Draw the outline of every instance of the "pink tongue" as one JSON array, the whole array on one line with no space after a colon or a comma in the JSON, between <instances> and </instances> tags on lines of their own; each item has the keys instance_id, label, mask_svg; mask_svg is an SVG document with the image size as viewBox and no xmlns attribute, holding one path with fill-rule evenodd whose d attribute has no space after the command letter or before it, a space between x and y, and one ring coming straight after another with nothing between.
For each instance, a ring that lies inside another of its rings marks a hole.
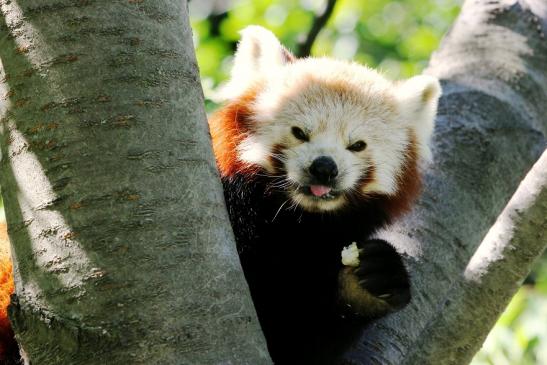
<instances>
[{"instance_id":1,"label":"pink tongue","mask_svg":"<svg viewBox=\"0 0 547 365\"><path fill-rule=\"evenodd\" d=\"M318 185L312 185L311 184L310 189L313 195L319 197L323 196L327 194L331 191L331 188L326 186Z\"/></svg>"}]
</instances>

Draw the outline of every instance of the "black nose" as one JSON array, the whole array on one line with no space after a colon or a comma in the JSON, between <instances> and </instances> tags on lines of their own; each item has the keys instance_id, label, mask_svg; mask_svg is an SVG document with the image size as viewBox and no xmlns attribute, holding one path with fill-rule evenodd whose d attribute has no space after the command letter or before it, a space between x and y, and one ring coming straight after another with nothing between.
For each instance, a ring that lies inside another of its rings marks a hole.
<instances>
[{"instance_id":1,"label":"black nose","mask_svg":"<svg viewBox=\"0 0 547 365\"><path fill-rule=\"evenodd\" d=\"M327 183L329 182L338 175L338 171L337 166L335 162L332 158L325 156L320 156L314 160L309 168L310 174L319 180L319 182Z\"/></svg>"}]
</instances>

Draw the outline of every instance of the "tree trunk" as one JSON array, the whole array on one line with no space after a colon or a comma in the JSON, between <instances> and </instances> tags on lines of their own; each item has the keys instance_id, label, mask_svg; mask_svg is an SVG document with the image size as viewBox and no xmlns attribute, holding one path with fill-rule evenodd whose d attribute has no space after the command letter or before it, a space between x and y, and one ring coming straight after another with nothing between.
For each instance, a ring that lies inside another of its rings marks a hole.
<instances>
[{"instance_id":1,"label":"tree trunk","mask_svg":"<svg viewBox=\"0 0 547 365\"><path fill-rule=\"evenodd\" d=\"M0 58L3 66L1 130L2 166L2 187L15 267L16 292L10 313L18 339L32 364L266 364L270 361L241 270L210 145L202 95L189 25L186 1L0 0Z\"/></svg>"},{"instance_id":2,"label":"tree trunk","mask_svg":"<svg viewBox=\"0 0 547 365\"><path fill-rule=\"evenodd\" d=\"M522 239L513 241L518 252L525 244L530 247L517 259L500 250L502 256L494 260L479 253L470 264L470 259L524 176L545 149L547 132L547 46L545 36L547 25L547 6L544 0L510 1L475 1L467 0L455 25L432 60L427 72L442 79L444 95L441 99L433 145L434 163L427 171L424 193L413 213L381 234L405 252L413 277L413 301L402 311L378 321L361 332L360 337L345 353L344 358L348 363L405 365L416 364L464 364L470 361L531 265L545 247L546 215L537 213L545 210L545 193L533 195L539 200L529 218L535 223L527 226L529 239L539 240L533 244ZM499 285L500 280L492 280L491 270L496 275L509 272L512 283ZM473 267L482 269L468 276ZM476 310L483 305L486 309Z\"/></svg>"}]
</instances>

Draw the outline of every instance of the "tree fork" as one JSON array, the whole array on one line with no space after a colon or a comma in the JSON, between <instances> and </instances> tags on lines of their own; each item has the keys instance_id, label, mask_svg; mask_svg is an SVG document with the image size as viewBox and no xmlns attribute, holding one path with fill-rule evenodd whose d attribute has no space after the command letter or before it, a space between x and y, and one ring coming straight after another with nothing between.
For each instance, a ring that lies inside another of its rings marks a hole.
<instances>
[{"instance_id":1,"label":"tree fork","mask_svg":"<svg viewBox=\"0 0 547 365\"><path fill-rule=\"evenodd\" d=\"M3 64L1 117L2 187L15 267L16 293L10 313L18 339L31 363L40 364L229 364L266 364L270 362L238 259L209 140L203 100L185 1L83 1L0 0L0 59Z\"/></svg>"},{"instance_id":2,"label":"tree fork","mask_svg":"<svg viewBox=\"0 0 547 365\"><path fill-rule=\"evenodd\" d=\"M425 329L420 342L405 361L411 364L431 364L442 358L444 363L457 365L469 362L480 347L499 316L530 271L537 258L541 257L547 245L547 150L527 175L469 262L462 276L456 280L443 304Z\"/></svg>"},{"instance_id":3,"label":"tree fork","mask_svg":"<svg viewBox=\"0 0 547 365\"><path fill-rule=\"evenodd\" d=\"M413 212L381 234L405 253L412 276L413 300L404 310L382 319L361 331L360 336L347 350L342 357L346 363L391 365L464 364L478 348L488 329L483 326L472 327L473 331L467 338L455 328L445 327L444 338L436 330L446 305L450 305L454 287L459 287L470 259L523 178L545 149L547 132L547 44L545 37L547 26L547 8L543 0L514 1L508 0L482 2L467 0L452 28L433 57L426 72L440 78L443 86L433 143L434 162L426 172L424 192ZM502 306L492 306L487 318L470 307L491 303L489 296L474 296L470 292L460 295L473 296L475 302L462 300L456 305L463 322L491 321L493 313L501 314ZM451 340L466 344L461 349L442 351ZM505 260L498 264L509 270L518 260ZM508 284L499 298L506 298L515 288ZM530 254L526 259L529 265L536 258ZM522 281L526 275L525 270L518 270ZM538 222L535 227L545 227ZM540 248L533 253L540 255Z\"/></svg>"}]
</instances>

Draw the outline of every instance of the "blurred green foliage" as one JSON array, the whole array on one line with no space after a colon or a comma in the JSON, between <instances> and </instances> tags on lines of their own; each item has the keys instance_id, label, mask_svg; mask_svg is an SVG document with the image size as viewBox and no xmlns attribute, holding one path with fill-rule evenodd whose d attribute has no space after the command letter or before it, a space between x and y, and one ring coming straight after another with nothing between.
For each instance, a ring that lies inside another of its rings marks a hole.
<instances>
[{"instance_id":1,"label":"blurred green foliage","mask_svg":"<svg viewBox=\"0 0 547 365\"><path fill-rule=\"evenodd\" d=\"M431 52L437 48L440 41L459 11L461 0L417 0L397 1L375 0L338 0L333 14L312 48L312 55L327 55L342 59L351 59L381 70L391 78L403 78L419 73L426 65ZM203 88L209 107L214 88L228 77L231 67L232 56L239 37L239 31L247 25L258 24L271 29L288 49L295 50L297 42L305 38L316 13L321 12L326 2L322 0L260 0L256 1L244 0L195 0L190 2L190 13L198 62L201 71Z\"/></svg>"},{"instance_id":2,"label":"blurred green foliage","mask_svg":"<svg viewBox=\"0 0 547 365\"><path fill-rule=\"evenodd\" d=\"M547 364L547 255L543 256L529 278L534 281L534 285L524 285L517 293L490 333L481 350L475 357L471 365L538 365Z\"/></svg>"},{"instance_id":3,"label":"blurred green foliage","mask_svg":"<svg viewBox=\"0 0 547 365\"><path fill-rule=\"evenodd\" d=\"M352 59L383 71L387 76L395 79L408 77L421 72L433 52L457 15L462 0L413 0L399 1L377 0L338 0L334 13L314 44L312 51L313 56L327 55L343 59ZM295 50L298 41L305 38L316 13L322 12L326 0L192 0L189 5L198 62L208 110L214 109L215 105L211 100L215 90L229 75L233 55L239 36L238 31L250 24L262 25L273 31L289 49ZM525 285L517 294L490 334L482 349L473 360L472 365L526 365L547 364L547 255L540 262L532 275L535 279L535 285Z\"/></svg>"}]
</instances>

